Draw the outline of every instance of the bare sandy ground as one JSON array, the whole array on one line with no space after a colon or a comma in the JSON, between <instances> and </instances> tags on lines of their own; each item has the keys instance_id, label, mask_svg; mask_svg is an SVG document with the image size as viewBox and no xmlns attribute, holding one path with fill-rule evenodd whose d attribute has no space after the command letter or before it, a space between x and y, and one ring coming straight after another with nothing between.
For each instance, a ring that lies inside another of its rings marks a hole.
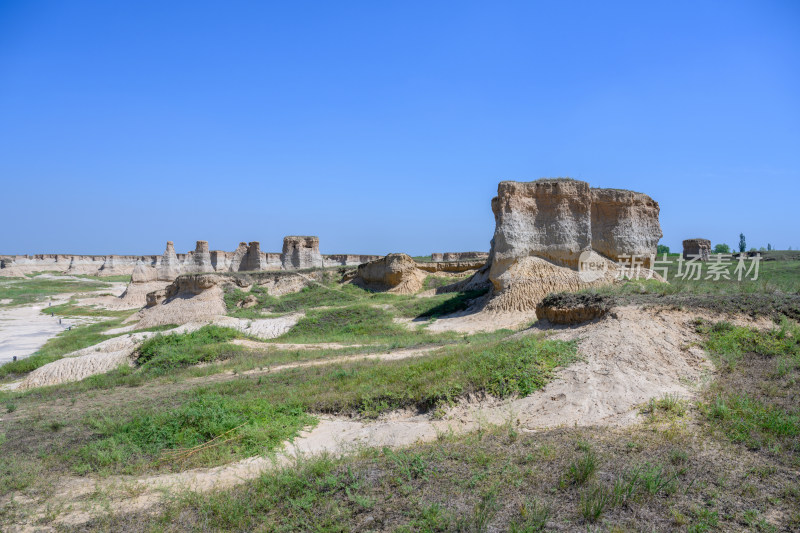
<instances>
[{"instance_id":1,"label":"bare sandy ground","mask_svg":"<svg viewBox=\"0 0 800 533\"><path fill-rule=\"evenodd\" d=\"M108 339L92 346L66 354L63 358L44 365L36 369L20 380L0 386L0 390L21 390L83 380L90 376L111 371L122 365L133 365L133 357L137 347L145 340L159 333L130 331L126 328L118 328L115 333L123 333L122 335ZM301 312L281 317L268 319L241 319L230 317L218 317L210 321L192 322L160 333L165 335L186 333L197 330L209 323L233 328L256 337L267 339L278 337L293 327L303 315Z\"/></svg>"},{"instance_id":2,"label":"bare sandy ground","mask_svg":"<svg viewBox=\"0 0 800 533\"><path fill-rule=\"evenodd\" d=\"M51 338L62 332L70 326L85 322L79 319L60 319L41 312L47 307L47 303L34 305L20 306L0 310L0 364L11 361L15 355L19 360L27 357L35 352ZM61 296L53 302L60 303L68 299Z\"/></svg>"},{"instance_id":3,"label":"bare sandy ground","mask_svg":"<svg viewBox=\"0 0 800 533\"><path fill-rule=\"evenodd\" d=\"M27 357L34 353L50 339L70 327L100 320L92 317L72 317L66 318L52 317L44 312L49 304L57 305L88 294L91 298L80 300L82 304L86 301L97 297L96 293L63 293L50 297L49 301L23 306L16 306L0 310L0 364L11 361L15 355L19 359ZM125 283L113 283L111 288L102 289L98 292L120 295L125 289ZM45 274L36 277L46 279L66 279L84 283L87 281L73 276L56 276Z\"/></svg>"},{"instance_id":4,"label":"bare sandy ground","mask_svg":"<svg viewBox=\"0 0 800 533\"><path fill-rule=\"evenodd\" d=\"M537 319L535 311L517 312L495 312L484 310L477 312L466 311L438 318L425 328L431 333L451 331L466 333L488 332L503 329L515 330L533 324ZM410 324L416 324L415 320Z\"/></svg>"},{"instance_id":5,"label":"bare sandy ground","mask_svg":"<svg viewBox=\"0 0 800 533\"><path fill-rule=\"evenodd\" d=\"M689 398L706 380L710 367L691 322L697 313L666 310L644 311L634 307L623 307L604 319L576 327L549 328L543 324L518 335L543 333L553 338L577 342L582 360L560 371L557 378L541 390L527 397L501 401L491 398L467 398L438 417L410 412L396 412L375 421L329 416L321 417L319 423L286 445L274 458L254 457L215 468L190 470L179 473L140 477L84 478L65 479L48 503L70 502L71 510L58 517L58 523L79 525L107 508L92 502L89 496L99 489L108 494L115 512L127 512L149 508L162 499L164 489L205 491L223 489L253 478L269 469L290 464L298 458L324 453L340 455L365 446L403 446L435 439L444 433L464 433L487 425L510 424L522 432L561 426L627 425L636 422L640 406L652 398L670 394ZM378 358L399 358L397 351L386 354L372 354ZM420 354L407 349L406 358Z\"/></svg>"}]
</instances>

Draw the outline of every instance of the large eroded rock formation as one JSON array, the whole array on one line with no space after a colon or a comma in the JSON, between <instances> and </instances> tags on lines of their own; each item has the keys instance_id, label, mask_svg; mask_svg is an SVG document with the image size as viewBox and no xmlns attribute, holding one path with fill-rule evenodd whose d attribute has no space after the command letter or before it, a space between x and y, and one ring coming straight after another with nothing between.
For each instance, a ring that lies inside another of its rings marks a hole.
<instances>
[{"instance_id":1,"label":"large eroded rock formation","mask_svg":"<svg viewBox=\"0 0 800 533\"><path fill-rule=\"evenodd\" d=\"M253 241L248 244L247 250L243 258L240 268L240 270L255 271L265 270L267 266L266 256L260 251L260 243L257 241Z\"/></svg>"},{"instance_id":2,"label":"large eroded rock formation","mask_svg":"<svg viewBox=\"0 0 800 533\"><path fill-rule=\"evenodd\" d=\"M370 290L403 294L409 294L417 292L422 289L426 277L426 273L417 268L417 264L410 256L400 253L393 253L377 260L362 264L358 266L353 283Z\"/></svg>"},{"instance_id":3,"label":"large eroded rock formation","mask_svg":"<svg viewBox=\"0 0 800 533\"><path fill-rule=\"evenodd\" d=\"M166 248L157 267L159 281L172 281L181 274L182 268L174 249L174 245L172 241L167 241Z\"/></svg>"},{"instance_id":4,"label":"large eroded rock formation","mask_svg":"<svg viewBox=\"0 0 800 533\"><path fill-rule=\"evenodd\" d=\"M577 268L580 253L591 248L591 190L588 183L572 180L555 179L521 183L510 181L501 182L498 187L498 195L491 202L496 224L493 240L490 277L496 279L520 258L532 255L546 259L560 266Z\"/></svg>"},{"instance_id":5,"label":"large eroded rock formation","mask_svg":"<svg viewBox=\"0 0 800 533\"><path fill-rule=\"evenodd\" d=\"M188 256L184 264L184 272L189 273L202 273L213 272L214 270L211 260L208 241L197 240L196 247L194 252Z\"/></svg>"},{"instance_id":6,"label":"large eroded rock formation","mask_svg":"<svg viewBox=\"0 0 800 533\"><path fill-rule=\"evenodd\" d=\"M641 264L647 266L661 236L658 203L642 193L612 189L592 189L587 182L558 178L523 183L505 181L498 185L498 196L491 201L496 223L488 265L488 278L492 285L494 296L486 308L501 310L529 310L534 308L544 296L553 292L572 291L596 285L611 283L617 278L619 267L615 262L631 255L641 255ZM578 271L581 262L599 265L599 270L591 275Z\"/></svg>"},{"instance_id":7,"label":"large eroded rock formation","mask_svg":"<svg viewBox=\"0 0 800 533\"><path fill-rule=\"evenodd\" d=\"M281 256L282 268L285 270L315 268L323 267L323 259L319 250L319 238L315 236L285 236L283 244L283 248Z\"/></svg>"}]
</instances>

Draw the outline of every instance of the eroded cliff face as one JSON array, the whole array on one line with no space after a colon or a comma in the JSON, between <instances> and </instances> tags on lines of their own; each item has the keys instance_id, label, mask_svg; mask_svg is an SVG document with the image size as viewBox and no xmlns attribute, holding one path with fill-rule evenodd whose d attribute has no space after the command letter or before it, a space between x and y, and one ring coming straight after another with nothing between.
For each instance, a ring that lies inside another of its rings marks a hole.
<instances>
[{"instance_id":1,"label":"eroded cliff face","mask_svg":"<svg viewBox=\"0 0 800 533\"><path fill-rule=\"evenodd\" d=\"M240 270L255 271L265 270L267 266L265 256L260 249L260 243L257 241L253 241L248 244L247 250L242 262Z\"/></svg>"},{"instance_id":2,"label":"eroded cliff face","mask_svg":"<svg viewBox=\"0 0 800 533\"><path fill-rule=\"evenodd\" d=\"M492 262L490 269L490 279L496 280L521 257L537 256L564 267L577 268L580 253L591 248L591 212L592 196L589 184L581 181L558 179L546 179L524 183L509 181L501 182L498 187L498 194L491 203L496 223L496 227L493 239Z\"/></svg>"},{"instance_id":3,"label":"eroded cliff face","mask_svg":"<svg viewBox=\"0 0 800 533\"><path fill-rule=\"evenodd\" d=\"M189 255L184 263L183 270L186 273L202 273L213 272L214 270L211 260L208 241L197 241L195 251Z\"/></svg>"},{"instance_id":4,"label":"eroded cliff face","mask_svg":"<svg viewBox=\"0 0 800 533\"><path fill-rule=\"evenodd\" d=\"M319 249L319 238L315 236L286 236L284 239L283 248L281 256L282 268L286 270L312 268L318 268L323 266L323 259Z\"/></svg>"},{"instance_id":5,"label":"eroded cliff face","mask_svg":"<svg viewBox=\"0 0 800 533\"><path fill-rule=\"evenodd\" d=\"M168 242L164 253L159 256L108 255L102 256L60 254L0 255L0 277L21 277L43 271L51 271L73 275L109 276L114 275L132 275L138 263L155 268L158 281L172 281L180 275L186 273L258 271L288 270L340 266L355 266L381 257L373 255L345 254L324 255L319 254L319 239L315 237L288 237L284 245L285 253L266 253L261 251L259 241L241 242L235 251L209 250L207 241L198 241L195 251L184 254L176 254L172 240ZM139 272L136 277L141 279L150 275Z\"/></svg>"},{"instance_id":6,"label":"eroded cliff face","mask_svg":"<svg viewBox=\"0 0 800 533\"><path fill-rule=\"evenodd\" d=\"M660 205L646 194L625 190L592 188L591 222L591 248L614 261L622 261L625 257L638 256L642 258L642 265L650 267L650 256L656 253L657 244L662 236L659 220Z\"/></svg>"},{"instance_id":7,"label":"eroded cliff face","mask_svg":"<svg viewBox=\"0 0 800 533\"><path fill-rule=\"evenodd\" d=\"M657 244L662 235L659 220L659 204L645 194L615 189L592 189L587 182L558 178L523 183L502 181L498 187L498 196L491 201L496 223L488 265L494 296L486 308L500 310L531 310L548 294L560 291L570 291L613 282L619 271L617 263L625 256L639 255L642 260L639 264L648 267L650 254L655 254ZM583 260L602 266L601 273L594 276L581 275L578 264Z\"/></svg>"}]
</instances>

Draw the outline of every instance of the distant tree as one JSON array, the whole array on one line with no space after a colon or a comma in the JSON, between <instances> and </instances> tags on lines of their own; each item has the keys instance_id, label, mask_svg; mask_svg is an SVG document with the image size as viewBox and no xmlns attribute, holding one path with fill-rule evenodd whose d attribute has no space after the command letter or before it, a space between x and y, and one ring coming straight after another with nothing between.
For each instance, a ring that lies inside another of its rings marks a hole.
<instances>
[{"instance_id":1,"label":"distant tree","mask_svg":"<svg viewBox=\"0 0 800 533\"><path fill-rule=\"evenodd\" d=\"M790 245L788 248L789 251L792 251L792 247Z\"/></svg>"},{"instance_id":2,"label":"distant tree","mask_svg":"<svg viewBox=\"0 0 800 533\"><path fill-rule=\"evenodd\" d=\"M716 244L714 248L713 253L718 254L729 254L730 252L730 247L726 244Z\"/></svg>"},{"instance_id":3,"label":"distant tree","mask_svg":"<svg viewBox=\"0 0 800 533\"><path fill-rule=\"evenodd\" d=\"M768 243L767 247L767 251L771 251L772 249L772 247L770 243Z\"/></svg>"},{"instance_id":4,"label":"distant tree","mask_svg":"<svg viewBox=\"0 0 800 533\"><path fill-rule=\"evenodd\" d=\"M669 254L670 250L668 246L659 244L658 246L657 244L657 254L661 255L662 254Z\"/></svg>"},{"instance_id":5,"label":"distant tree","mask_svg":"<svg viewBox=\"0 0 800 533\"><path fill-rule=\"evenodd\" d=\"M752 248L750 248L749 252L757 252L758 250L754 247Z\"/></svg>"},{"instance_id":6,"label":"distant tree","mask_svg":"<svg viewBox=\"0 0 800 533\"><path fill-rule=\"evenodd\" d=\"M743 233L740 233L739 245L739 249L742 253L746 251L747 248L745 236Z\"/></svg>"},{"instance_id":7,"label":"distant tree","mask_svg":"<svg viewBox=\"0 0 800 533\"><path fill-rule=\"evenodd\" d=\"M759 251L764 252L762 251L767 251L763 246L759 248Z\"/></svg>"}]
</instances>

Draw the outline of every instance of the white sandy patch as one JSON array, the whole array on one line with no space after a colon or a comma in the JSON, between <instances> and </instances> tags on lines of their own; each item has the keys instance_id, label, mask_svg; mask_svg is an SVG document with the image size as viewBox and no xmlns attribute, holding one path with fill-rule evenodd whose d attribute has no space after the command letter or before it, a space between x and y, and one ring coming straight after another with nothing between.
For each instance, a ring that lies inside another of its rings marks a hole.
<instances>
[{"instance_id":1,"label":"white sandy patch","mask_svg":"<svg viewBox=\"0 0 800 533\"><path fill-rule=\"evenodd\" d=\"M15 355L19 360L30 356L40 348L51 338L57 335L70 327L98 320L93 318L83 317L73 317L67 318L51 317L49 313L43 312L48 307L48 303L38 303L32 305L11 307L6 309L0 309L0 364L12 361ZM52 303L58 304L69 300L71 294L53 296Z\"/></svg>"},{"instance_id":2,"label":"white sandy patch","mask_svg":"<svg viewBox=\"0 0 800 533\"><path fill-rule=\"evenodd\" d=\"M427 326L426 330L433 333L451 331L466 333L489 332L504 329L514 330L533 324L537 319L535 311L513 312L496 312L484 310L478 311L468 310L437 318ZM420 319L412 321L408 324L413 325L428 321Z\"/></svg>"},{"instance_id":3,"label":"white sandy patch","mask_svg":"<svg viewBox=\"0 0 800 533\"><path fill-rule=\"evenodd\" d=\"M252 336L264 339L270 339L278 337L289 331L306 313L294 313L276 318L252 319L241 319L230 317L223 317L215 318L212 323L219 326L230 327Z\"/></svg>"},{"instance_id":4,"label":"white sandy patch","mask_svg":"<svg viewBox=\"0 0 800 533\"><path fill-rule=\"evenodd\" d=\"M348 348L354 348L364 346L356 344L344 344L332 342L328 343L270 343L255 341L248 339L236 339L230 342L252 349L273 350L323 350L327 349L332 350Z\"/></svg>"}]
</instances>

